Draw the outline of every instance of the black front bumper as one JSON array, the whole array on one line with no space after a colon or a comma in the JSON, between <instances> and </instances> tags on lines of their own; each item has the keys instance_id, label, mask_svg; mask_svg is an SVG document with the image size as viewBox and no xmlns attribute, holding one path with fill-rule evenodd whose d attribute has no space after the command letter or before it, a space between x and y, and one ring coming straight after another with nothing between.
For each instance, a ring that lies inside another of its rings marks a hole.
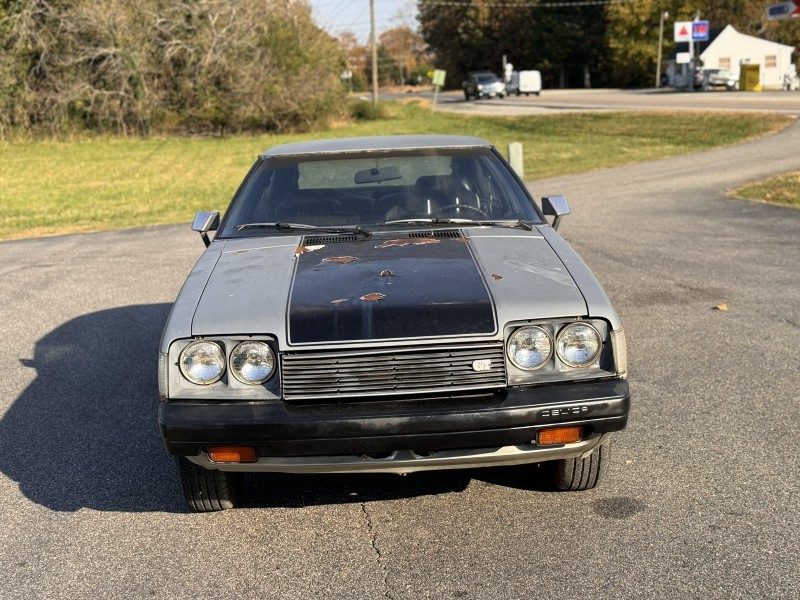
<instances>
[{"instance_id":1,"label":"black front bumper","mask_svg":"<svg viewBox=\"0 0 800 600\"><path fill-rule=\"evenodd\" d=\"M299 405L292 405L279 401L249 403L217 401L174 401L161 403L159 410L159 427L167 449L172 455L197 456L209 445L247 445L256 447L261 457L360 455L409 450L414 451L501 446L530 443L539 430L565 424L583 426L587 434L600 434L620 430L626 426L630 407L629 387L625 379L600 380L513 388L490 394L444 398L424 398Z\"/></svg>"}]
</instances>

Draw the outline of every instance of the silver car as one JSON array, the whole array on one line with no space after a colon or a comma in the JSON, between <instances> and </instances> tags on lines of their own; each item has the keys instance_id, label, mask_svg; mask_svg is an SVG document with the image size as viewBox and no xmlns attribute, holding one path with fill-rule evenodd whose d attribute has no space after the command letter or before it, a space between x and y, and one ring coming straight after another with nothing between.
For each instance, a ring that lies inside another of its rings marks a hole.
<instances>
[{"instance_id":1,"label":"silver car","mask_svg":"<svg viewBox=\"0 0 800 600\"><path fill-rule=\"evenodd\" d=\"M593 274L555 230L568 209L564 197L543 197L539 206L497 150L481 138L456 136L399 136L311 141L279 146L263 152L247 175L221 220L216 212L198 213L194 224L207 246L182 288L165 325L159 352L159 427L168 452L176 456L185 501L194 512L232 508L237 500L237 479L244 472L325 473L408 473L413 471L543 463L545 468L517 470L519 477L546 478L556 491L594 488L608 465L608 435L626 427L629 410L626 344L622 324Z\"/></svg>"},{"instance_id":2,"label":"silver car","mask_svg":"<svg viewBox=\"0 0 800 600\"><path fill-rule=\"evenodd\" d=\"M478 71L469 73L467 78L462 85L467 102L472 97L477 99L486 98L503 98L506 94L506 86L494 73L487 71Z\"/></svg>"}]
</instances>

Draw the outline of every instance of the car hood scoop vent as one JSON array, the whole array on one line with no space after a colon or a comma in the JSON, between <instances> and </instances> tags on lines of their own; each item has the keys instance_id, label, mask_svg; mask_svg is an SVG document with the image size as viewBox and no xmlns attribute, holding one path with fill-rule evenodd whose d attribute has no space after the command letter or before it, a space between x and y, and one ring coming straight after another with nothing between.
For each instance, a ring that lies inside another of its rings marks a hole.
<instances>
[{"instance_id":1,"label":"car hood scoop vent","mask_svg":"<svg viewBox=\"0 0 800 600\"><path fill-rule=\"evenodd\" d=\"M431 230L427 231L417 231L409 233L409 238L461 238L462 236L461 232L457 230L436 230L434 231Z\"/></svg>"},{"instance_id":2,"label":"car hood scoop vent","mask_svg":"<svg viewBox=\"0 0 800 600\"><path fill-rule=\"evenodd\" d=\"M324 245L343 242L355 242L358 237L354 234L345 234L345 235L317 236L303 237L302 245L307 246L320 245Z\"/></svg>"}]
</instances>

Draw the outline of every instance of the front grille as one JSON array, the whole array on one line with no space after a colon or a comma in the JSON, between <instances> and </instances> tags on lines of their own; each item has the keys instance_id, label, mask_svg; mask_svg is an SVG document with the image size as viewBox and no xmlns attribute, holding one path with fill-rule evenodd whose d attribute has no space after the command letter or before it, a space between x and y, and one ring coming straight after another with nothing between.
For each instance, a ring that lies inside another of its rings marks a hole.
<instances>
[{"instance_id":1,"label":"front grille","mask_svg":"<svg viewBox=\"0 0 800 600\"><path fill-rule=\"evenodd\" d=\"M391 351L377 350L290 353L282 355L282 376L284 397L287 401L381 397L401 395L450 393L475 390L504 388L506 381L503 342L492 342L404 348L396 348Z\"/></svg>"}]
</instances>

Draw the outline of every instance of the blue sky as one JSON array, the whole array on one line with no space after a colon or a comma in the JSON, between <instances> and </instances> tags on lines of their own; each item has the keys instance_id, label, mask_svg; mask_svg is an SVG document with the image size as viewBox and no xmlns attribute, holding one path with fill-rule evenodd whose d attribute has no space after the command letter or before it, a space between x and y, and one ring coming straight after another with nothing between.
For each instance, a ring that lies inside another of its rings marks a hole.
<instances>
[{"instance_id":1,"label":"blue sky","mask_svg":"<svg viewBox=\"0 0 800 600\"><path fill-rule=\"evenodd\" d=\"M369 42L370 24L370 0L309 0L313 10L313 17L319 26L335 36L346 30L352 31L358 38L361 43ZM374 0L376 31L377 35L386 30L404 24L416 30L416 0Z\"/></svg>"}]
</instances>

